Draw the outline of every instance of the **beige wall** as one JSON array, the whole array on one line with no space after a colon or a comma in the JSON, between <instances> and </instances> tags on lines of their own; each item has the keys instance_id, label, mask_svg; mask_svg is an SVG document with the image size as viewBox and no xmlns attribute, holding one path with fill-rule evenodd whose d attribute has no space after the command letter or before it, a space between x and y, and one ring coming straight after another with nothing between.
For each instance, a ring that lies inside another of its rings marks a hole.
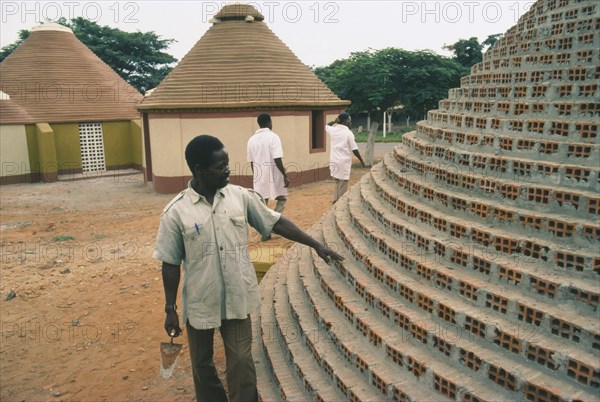
<instances>
[{"instance_id":1,"label":"beige wall","mask_svg":"<svg viewBox=\"0 0 600 402\"><path fill-rule=\"evenodd\" d=\"M326 118L325 119L326 123L328 123L335 120L337 118L338 114L326 114Z\"/></svg>"},{"instance_id":2,"label":"beige wall","mask_svg":"<svg viewBox=\"0 0 600 402\"><path fill-rule=\"evenodd\" d=\"M195 136L201 134L210 134L220 138L229 152L232 175L252 175L246 157L246 147L248 139L258 128L255 117L199 118L180 119L176 118L149 118L153 174L157 176L170 177L191 176L183 155L186 144ZM284 162L290 173L300 171L321 168L328 165L329 152L309 153L309 116L273 116L273 129L281 138L284 154Z\"/></svg>"},{"instance_id":3,"label":"beige wall","mask_svg":"<svg viewBox=\"0 0 600 402\"><path fill-rule=\"evenodd\" d=\"M313 153L310 153L310 120L309 116L277 116L273 118L273 131L277 133L281 138L284 154L284 164L290 176L290 180L294 180L292 173L302 174L302 171L312 170L328 166L329 160L329 141L325 142L327 150ZM259 128L256 122L254 124L255 130Z\"/></svg>"},{"instance_id":4,"label":"beige wall","mask_svg":"<svg viewBox=\"0 0 600 402\"><path fill-rule=\"evenodd\" d=\"M27 143L26 130L24 125L0 125L0 153L1 177L23 175L31 172L29 156Z\"/></svg>"},{"instance_id":5,"label":"beige wall","mask_svg":"<svg viewBox=\"0 0 600 402\"><path fill-rule=\"evenodd\" d=\"M151 155L153 174L158 176L175 177L189 175L189 173L183 171L183 165L184 158L181 137L181 128L179 119L163 118L158 119L149 119Z\"/></svg>"},{"instance_id":6,"label":"beige wall","mask_svg":"<svg viewBox=\"0 0 600 402\"><path fill-rule=\"evenodd\" d=\"M229 153L231 174L232 176L239 175L252 175L249 165L244 169L247 164L246 159L246 146L248 138L253 131L252 118L248 117L240 117L236 118L221 118L199 119L181 119L182 137L182 151L189 141L197 135L202 134L209 134L217 137L222 141ZM190 174L189 169L186 167L184 171L185 175Z\"/></svg>"}]
</instances>

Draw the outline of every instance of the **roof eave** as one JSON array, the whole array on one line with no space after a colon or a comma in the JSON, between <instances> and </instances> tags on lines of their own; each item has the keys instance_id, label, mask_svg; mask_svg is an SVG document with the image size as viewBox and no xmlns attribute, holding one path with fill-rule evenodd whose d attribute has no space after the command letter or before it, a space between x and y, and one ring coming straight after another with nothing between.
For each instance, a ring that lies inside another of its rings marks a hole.
<instances>
[{"instance_id":1,"label":"roof eave","mask_svg":"<svg viewBox=\"0 0 600 402\"><path fill-rule=\"evenodd\" d=\"M63 119L59 118L47 119L41 118L37 119L33 118L27 119L4 119L0 120L0 125L28 125L41 123L54 124L65 124L76 123L74 124L89 122L111 122L140 120L140 115L132 115L130 116L116 116L113 118L98 118L87 116L83 116L79 118L67 118Z\"/></svg>"},{"instance_id":2,"label":"roof eave","mask_svg":"<svg viewBox=\"0 0 600 402\"><path fill-rule=\"evenodd\" d=\"M340 107L346 107L352 103L347 100L336 100L334 101L323 101L311 103L309 102L302 103L292 102L247 102L225 103L162 103L138 104L137 109L141 111L164 110L210 110L214 109L225 110L229 109L234 110L239 110L249 108L283 108L288 109L292 108L301 109L322 109Z\"/></svg>"},{"instance_id":3,"label":"roof eave","mask_svg":"<svg viewBox=\"0 0 600 402\"><path fill-rule=\"evenodd\" d=\"M8 119L9 120L4 120L0 121L0 126L17 125L30 125L35 124L35 122L17 119L16 120L12 120Z\"/></svg>"}]
</instances>

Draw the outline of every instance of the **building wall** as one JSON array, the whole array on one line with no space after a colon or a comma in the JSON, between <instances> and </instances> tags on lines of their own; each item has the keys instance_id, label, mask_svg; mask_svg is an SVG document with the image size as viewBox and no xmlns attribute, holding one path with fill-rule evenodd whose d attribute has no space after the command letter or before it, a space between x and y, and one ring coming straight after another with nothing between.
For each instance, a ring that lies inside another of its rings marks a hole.
<instances>
[{"instance_id":1,"label":"building wall","mask_svg":"<svg viewBox=\"0 0 600 402\"><path fill-rule=\"evenodd\" d=\"M107 169L121 165L130 163L131 159L131 154L130 149L131 143L130 128L130 124L127 120L126 122L103 122L102 124L105 158L105 162Z\"/></svg>"},{"instance_id":2,"label":"building wall","mask_svg":"<svg viewBox=\"0 0 600 402\"><path fill-rule=\"evenodd\" d=\"M50 125L54 133L56 149L56 159L59 174L68 171L72 173L77 172L81 172L82 163L79 138L79 127L77 123L54 123Z\"/></svg>"},{"instance_id":3,"label":"building wall","mask_svg":"<svg viewBox=\"0 0 600 402\"><path fill-rule=\"evenodd\" d=\"M1 141L0 154L2 164L0 176L2 180L0 184L43 181L56 181L58 174L78 173L82 172L82 166L78 123L41 123L34 125L0 125L0 137ZM106 169L126 169L131 168L140 169L142 165L142 133L139 119L130 121L102 122L104 141Z\"/></svg>"},{"instance_id":4,"label":"building wall","mask_svg":"<svg viewBox=\"0 0 600 402\"><path fill-rule=\"evenodd\" d=\"M140 168L142 155L141 142L141 132L138 120L128 121L102 122L105 162L107 170L134 168ZM72 173L81 172L82 168L81 151L79 139L79 123L63 123L61 124L51 124L55 134L57 159L59 172L68 172Z\"/></svg>"},{"instance_id":5,"label":"building wall","mask_svg":"<svg viewBox=\"0 0 600 402\"><path fill-rule=\"evenodd\" d=\"M102 122L102 126L104 139L105 161L107 169L134 168L140 168L142 152L141 143L141 131L138 119L134 121Z\"/></svg>"},{"instance_id":6,"label":"building wall","mask_svg":"<svg viewBox=\"0 0 600 402\"><path fill-rule=\"evenodd\" d=\"M32 181L36 182L40 180L39 174L40 172L39 151L36 131L36 127L33 123L25 126L27 140L27 144L29 156L30 167L32 175Z\"/></svg>"},{"instance_id":7,"label":"building wall","mask_svg":"<svg viewBox=\"0 0 600 402\"><path fill-rule=\"evenodd\" d=\"M38 146L38 153L40 169L40 179L46 182L55 182L58 178L58 165L55 134L51 126L47 123L37 123L35 127L36 133L36 138Z\"/></svg>"},{"instance_id":8,"label":"building wall","mask_svg":"<svg viewBox=\"0 0 600 402\"><path fill-rule=\"evenodd\" d=\"M139 119L129 121L130 129L129 128L130 145L130 160L132 165L137 169L141 169L142 165L143 149L142 135L141 122Z\"/></svg>"},{"instance_id":9,"label":"building wall","mask_svg":"<svg viewBox=\"0 0 600 402\"><path fill-rule=\"evenodd\" d=\"M1 164L0 177L3 183L15 183L25 181L29 175L30 177L31 167L29 158L26 129L25 125L0 125L0 166Z\"/></svg>"},{"instance_id":10,"label":"building wall","mask_svg":"<svg viewBox=\"0 0 600 402\"><path fill-rule=\"evenodd\" d=\"M152 163L152 180L155 191L162 193L172 193L184 188L191 174L185 161L184 152L186 145L191 139L200 134L211 134L222 140L230 155L231 182L247 186L252 186L252 172L246 157L246 148L248 140L258 128L256 117L260 112L234 113L149 114L150 143ZM328 142L325 151L310 153L310 111L271 112L273 123L273 131L280 136L284 153L283 161L289 173L292 186L325 179L329 161ZM335 117L337 113L330 115Z\"/></svg>"},{"instance_id":11,"label":"building wall","mask_svg":"<svg viewBox=\"0 0 600 402\"><path fill-rule=\"evenodd\" d=\"M327 115L326 113L326 123L328 123L335 120L337 117L339 113L336 113L332 114L328 113Z\"/></svg>"}]
</instances>

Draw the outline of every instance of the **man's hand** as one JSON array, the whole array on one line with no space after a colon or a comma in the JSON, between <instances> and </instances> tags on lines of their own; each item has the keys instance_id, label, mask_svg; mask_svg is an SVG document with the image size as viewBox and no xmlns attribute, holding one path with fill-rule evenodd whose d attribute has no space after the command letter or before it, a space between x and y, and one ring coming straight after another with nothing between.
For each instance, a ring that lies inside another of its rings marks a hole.
<instances>
[{"instance_id":1,"label":"man's hand","mask_svg":"<svg viewBox=\"0 0 600 402\"><path fill-rule=\"evenodd\" d=\"M338 261L343 261L345 257L343 257L334 251L328 248L324 245L323 244L319 244L315 249L320 258L324 260L328 264L332 262L333 260Z\"/></svg>"},{"instance_id":2,"label":"man's hand","mask_svg":"<svg viewBox=\"0 0 600 402\"><path fill-rule=\"evenodd\" d=\"M285 174L283 175L284 181L284 186L286 189L289 185L289 180L287 174Z\"/></svg>"},{"instance_id":3,"label":"man's hand","mask_svg":"<svg viewBox=\"0 0 600 402\"><path fill-rule=\"evenodd\" d=\"M358 149L359 148L352 150L352 152L356 158L360 161L362 169L363 168L367 167L366 166L364 161Z\"/></svg>"},{"instance_id":4,"label":"man's hand","mask_svg":"<svg viewBox=\"0 0 600 402\"><path fill-rule=\"evenodd\" d=\"M169 337L177 337L181 335L182 331L179 325L179 320L177 312L174 310L168 312L166 316L164 327Z\"/></svg>"}]
</instances>

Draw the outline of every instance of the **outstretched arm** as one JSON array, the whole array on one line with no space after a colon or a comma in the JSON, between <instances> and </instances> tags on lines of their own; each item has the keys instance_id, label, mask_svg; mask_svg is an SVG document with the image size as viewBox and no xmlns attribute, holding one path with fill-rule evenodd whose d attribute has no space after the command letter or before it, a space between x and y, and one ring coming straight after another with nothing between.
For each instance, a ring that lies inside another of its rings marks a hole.
<instances>
[{"instance_id":1,"label":"outstretched arm","mask_svg":"<svg viewBox=\"0 0 600 402\"><path fill-rule=\"evenodd\" d=\"M307 234L299 228L291 221L283 216L282 215L273 228L273 232L293 241L306 245L314 249L323 260L328 263L332 260L341 261L345 259L342 256L330 249Z\"/></svg>"}]
</instances>

